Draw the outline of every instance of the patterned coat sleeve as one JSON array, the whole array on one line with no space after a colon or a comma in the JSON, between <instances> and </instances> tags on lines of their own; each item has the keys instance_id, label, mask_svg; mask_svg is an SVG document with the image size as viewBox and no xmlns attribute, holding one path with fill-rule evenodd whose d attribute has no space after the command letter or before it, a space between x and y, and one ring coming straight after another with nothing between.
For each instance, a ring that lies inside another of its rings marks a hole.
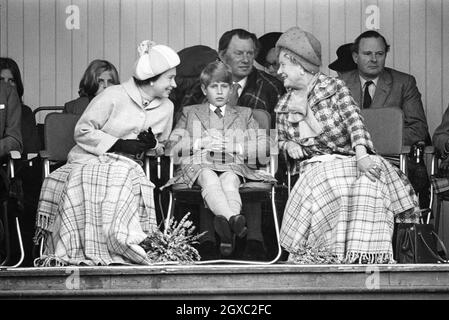
<instances>
[{"instance_id":1,"label":"patterned coat sleeve","mask_svg":"<svg viewBox=\"0 0 449 320\"><path fill-rule=\"evenodd\" d=\"M360 110L353 98L348 88L344 84L341 80L337 80L337 91L336 96L338 109L350 136L351 144L353 149L358 145L362 145L366 147L368 153L374 153L374 149L372 141L370 135L367 130L362 118L360 114Z\"/></svg>"}]
</instances>

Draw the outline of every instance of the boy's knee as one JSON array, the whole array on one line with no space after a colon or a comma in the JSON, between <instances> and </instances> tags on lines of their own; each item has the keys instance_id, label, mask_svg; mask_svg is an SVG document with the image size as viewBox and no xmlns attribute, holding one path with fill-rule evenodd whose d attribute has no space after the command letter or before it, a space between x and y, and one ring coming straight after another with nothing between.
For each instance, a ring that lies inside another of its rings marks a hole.
<instances>
[{"instance_id":1,"label":"boy's knee","mask_svg":"<svg viewBox=\"0 0 449 320\"><path fill-rule=\"evenodd\" d=\"M224 186L239 186L240 184L240 179L238 175L232 172L225 172L220 175L220 180Z\"/></svg>"}]
</instances>

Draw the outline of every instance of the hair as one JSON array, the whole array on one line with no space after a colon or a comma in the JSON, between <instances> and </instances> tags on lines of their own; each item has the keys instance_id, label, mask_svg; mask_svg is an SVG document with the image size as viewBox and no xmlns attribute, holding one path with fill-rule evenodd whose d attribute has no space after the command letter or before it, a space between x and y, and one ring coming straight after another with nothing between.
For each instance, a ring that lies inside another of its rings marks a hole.
<instances>
[{"instance_id":1,"label":"hair","mask_svg":"<svg viewBox=\"0 0 449 320\"><path fill-rule=\"evenodd\" d=\"M300 61L300 59L296 53L285 47L277 47L278 53L277 51L278 58L282 51L283 51L285 55L285 57L287 57L289 61L296 65L299 65L305 72L309 73L314 74L306 69L302 64Z\"/></svg>"},{"instance_id":2,"label":"hair","mask_svg":"<svg viewBox=\"0 0 449 320\"><path fill-rule=\"evenodd\" d=\"M390 48L390 46L387 42L384 36L383 36L379 33L376 31L372 30L368 30L359 35L355 40L354 43L351 48L352 50L352 52L358 53L359 49L359 46L361 39L366 38L380 38L383 40L385 47L385 52L388 52Z\"/></svg>"},{"instance_id":3,"label":"hair","mask_svg":"<svg viewBox=\"0 0 449 320\"><path fill-rule=\"evenodd\" d=\"M23 84L20 71L18 66L16 62L12 59L7 57L3 57L1 58L0 59L0 72L5 69L9 69L12 74L15 84L17 92L21 100L23 96L24 90Z\"/></svg>"},{"instance_id":4,"label":"hair","mask_svg":"<svg viewBox=\"0 0 449 320\"><path fill-rule=\"evenodd\" d=\"M252 40L254 44L255 55L256 57L258 53L260 48L260 44L259 41L254 33L251 33L243 29L234 29L224 33L219 40L219 44L218 49L219 52L226 51L229 46L230 43L232 38L236 35L241 39L250 39Z\"/></svg>"},{"instance_id":5,"label":"hair","mask_svg":"<svg viewBox=\"0 0 449 320\"><path fill-rule=\"evenodd\" d=\"M228 66L226 66L223 62L219 61L215 61L208 64L203 70L200 75L200 83L206 87L210 84L214 82L224 82L232 85L232 73Z\"/></svg>"},{"instance_id":6,"label":"hair","mask_svg":"<svg viewBox=\"0 0 449 320\"><path fill-rule=\"evenodd\" d=\"M108 71L111 73L113 84L119 84L120 82L118 72L113 64L105 60L96 59L91 62L88 66L83 75L79 85L79 95L81 96L94 97L98 89L98 78L103 72Z\"/></svg>"},{"instance_id":7,"label":"hair","mask_svg":"<svg viewBox=\"0 0 449 320\"><path fill-rule=\"evenodd\" d=\"M136 85L136 86L140 87L149 85L153 82L157 81L159 78L163 73L162 73L153 77L143 80L137 79L137 78L133 76L134 81Z\"/></svg>"}]
</instances>

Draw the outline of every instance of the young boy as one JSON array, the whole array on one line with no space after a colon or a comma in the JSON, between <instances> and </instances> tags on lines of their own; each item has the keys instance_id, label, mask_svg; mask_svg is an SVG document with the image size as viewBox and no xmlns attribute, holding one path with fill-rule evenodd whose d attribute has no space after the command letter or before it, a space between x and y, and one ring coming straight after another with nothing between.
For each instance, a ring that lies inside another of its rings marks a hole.
<instances>
[{"instance_id":1,"label":"young boy","mask_svg":"<svg viewBox=\"0 0 449 320\"><path fill-rule=\"evenodd\" d=\"M253 117L251 108L228 105L232 81L232 74L226 65L221 62L212 62L205 67L200 77L202 91L206 95L208 103L183 107L181 116L170 136L168 146L174 155L180 153L187 156L182 158L175 177L166 184L183 183L191 187L194 183L202 187L201 193L206 205L215 216L213 223L214 230L206 226L201 221L206 219L203 214L200 218L200 229L209 229L202 244L211 251L215 245L214 229L220 237L220 251L223 256L230 256L234 249L234 237L244 237L247 233L246 220L244 216L240 214L242 204L239 192L240 184L247 179L255 181L275 181L269 174L252 170L243 161L244 157L256 158L257 151L265 150L267 142L264 130L258 130L258 123ZM203 242L210 242L206 246Z\"/></svg>"}]
</instances>

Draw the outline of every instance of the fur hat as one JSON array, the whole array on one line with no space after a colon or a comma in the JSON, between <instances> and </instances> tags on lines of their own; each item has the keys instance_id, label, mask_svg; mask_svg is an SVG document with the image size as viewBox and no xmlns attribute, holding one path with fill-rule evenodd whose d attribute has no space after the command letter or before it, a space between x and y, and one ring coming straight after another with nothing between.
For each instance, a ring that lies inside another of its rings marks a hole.
<instances>
[{"instance_id":1,"label":"fur hat","mask_svg":"<svg viewBox=\"0 0 449 320\"><path fill-rule=\"evenodd\" d=\"M321 45L318 39L310 33L295 26L290 28L282 34L276 44L277 50L284 48L292 52L299 61L304 69L313 74L317 73L321 64Z\"/></svg>"},{"instance_id":2,"label":"fur hat","mask_svg":"<svg viewBox=\"0 0 449 320\"><path fill-rule=\"evenodd\" d=\"M180 59L177 53L172 49L167 46L158 44L149 40L145 40L140 43L138 47L139 57L135 64L133 76L137 79L141 80L145 80L163 73L166 71L175 67L180 64Z\"/></svg>"},{"instance_id":3,"label":"fur hat","mask_svg":"<svg viewBox=\"0 0 449 320\"><path fill-rule=\"evenodd\" d=\"M336 52L337 56L337 60L333 61L328 67L333 70L339 72L344 72L353 70L357 69L357 65L354 61L352 57L352 43L348 43L343 45L342 45L338 48Z\"/></svg>"}]
</instances>

